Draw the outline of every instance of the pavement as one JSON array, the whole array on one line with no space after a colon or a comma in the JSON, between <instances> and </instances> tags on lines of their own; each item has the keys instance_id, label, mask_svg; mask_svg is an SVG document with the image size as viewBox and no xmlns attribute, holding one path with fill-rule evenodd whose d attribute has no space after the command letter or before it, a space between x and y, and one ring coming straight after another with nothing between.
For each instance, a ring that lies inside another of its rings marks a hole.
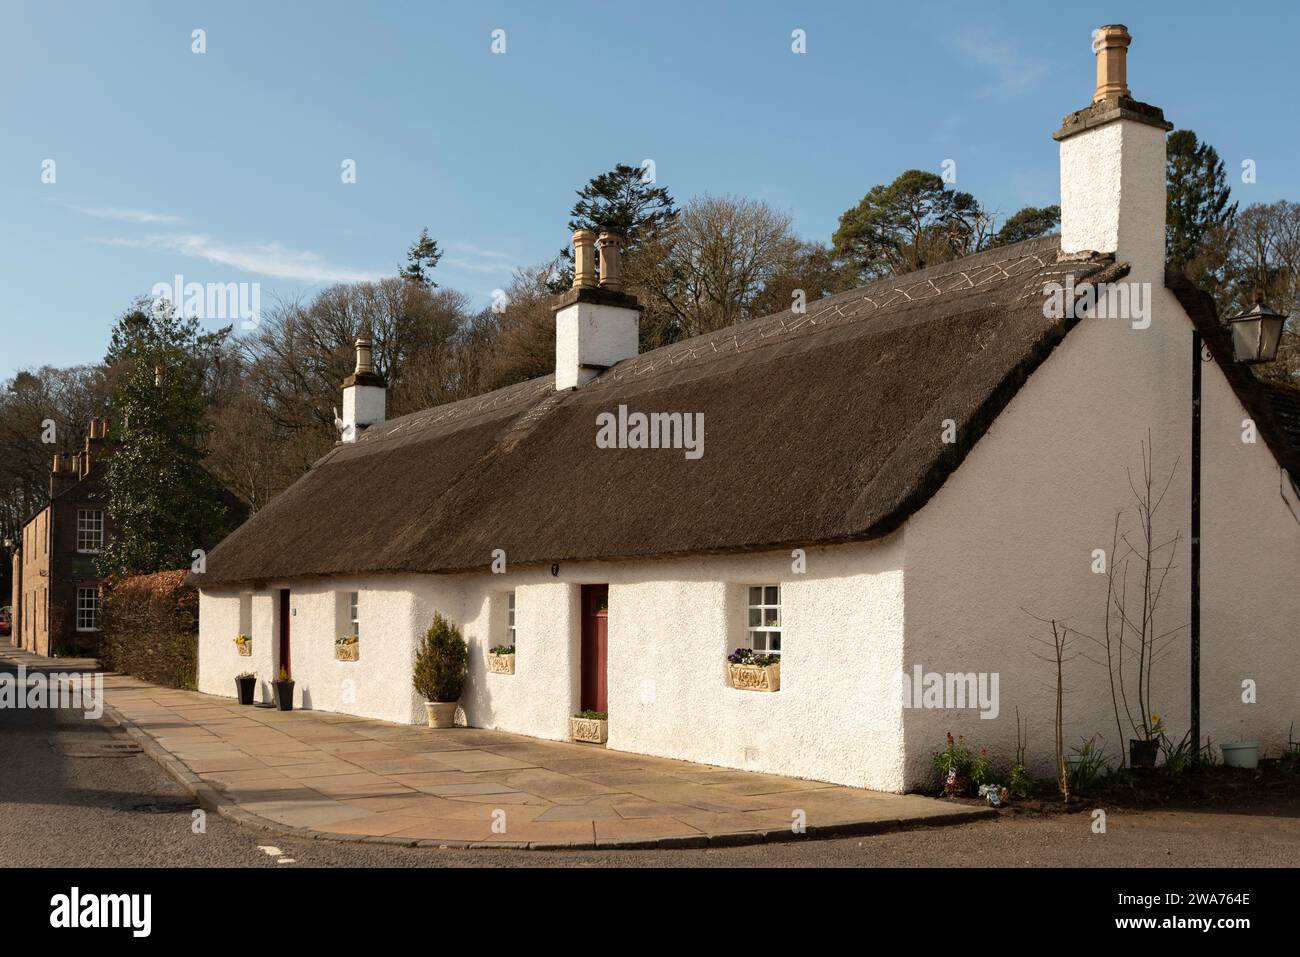
<instances>
[{"instance_id":1,"label":"pavement","mask_svg":"<svg viewBox=\"0 0 1300 957\"><path fill-rule=\"evenodd\" d=\"M917 795L897 795L614 751L599 746L548 741L483 729L431 729L313 711L284 711L238 704L231 699L160 687L130 676L105 673L106 716L201 803L238 823L292 837L444 848L583 849L726 847L878 833L918 826L963 823L992 815L992 810L961 806ZM0 656L8 667L75 670L92 668L93 662L43 658L0 643Z\"/></svg>"}]
</instances>

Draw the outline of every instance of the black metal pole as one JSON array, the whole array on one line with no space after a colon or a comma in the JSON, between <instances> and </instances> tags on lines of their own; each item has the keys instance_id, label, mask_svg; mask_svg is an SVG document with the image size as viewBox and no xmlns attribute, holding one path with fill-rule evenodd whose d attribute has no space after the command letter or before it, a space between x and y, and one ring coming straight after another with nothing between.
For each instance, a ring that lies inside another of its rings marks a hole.
<instances>
[{"instance_id":1,"label":"black metal pole","mask_svg":"<svg viewBox=\"0 0 1300 957\"><path fill-rule=\"evenodd\" d=\"M1190 706L1191 736L1194 747L1193 760L1199 760L1200 752L1200 537L1201 460L1202 337L1198 329L1193 332L1191 472L1191 544L1190 621Z\"/></svg>"}]
</instances>

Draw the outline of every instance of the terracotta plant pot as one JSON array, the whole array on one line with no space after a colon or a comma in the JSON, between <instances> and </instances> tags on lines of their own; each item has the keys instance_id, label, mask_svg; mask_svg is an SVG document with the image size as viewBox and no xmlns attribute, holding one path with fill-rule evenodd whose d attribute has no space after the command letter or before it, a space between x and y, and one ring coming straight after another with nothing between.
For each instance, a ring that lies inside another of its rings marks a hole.
<instances>
[{"instance_id":1,"label":"terracotta plant pot","mask_svg":"<svg viewBox=\"0 0 1300 957\"><path fill-rule=\"evenodd\" d=\"M497 654L489 653L488 660L488 673L511 675L515 673L515 654Z\"/></svg>"},{"instance_id":2,"label":"terracotta plant pot","mask_svg":"<svg viewBox=\"0 0 1300 957\"><path fill-rule=\"evenodd\" d=\"M457 707L457 702L433 702L425 701L428 723L428 727L440 729L451 728L455 726L454 720Z\"/></svg>"},{"instance_id":3,"label":"terracotta plant pot","mask_svg":"<svg viewBox=\"0 0 1300 957\"><path fill-rule=\"evenodd\" d=\"M345 661L359 661L359 641L354 641L347 644L335 644L335 656L336 660Z\"/></svg>"},{"instance_id":4,"label":"terracotta plant pot","mask_svg":"<svg viewBox=\"0 0 1300 957\"><path fill-rule=\"evenodd\" d=\"M746 690L768 692L777 692L780 688L780 662L771 665L761 666L750 664L739 664L729 663L729 668L732 687L738 690Z\"/></svg>"},{"instance_id":5,"label":"terracotta plant pot","mask_svg":"<svg viewBox=\"0 0 1300 957\"><path fill-rule=\"evenodd\" d=\"M1259 746L1257 741L1239 741L1235 742L1226 742L1221 745L1223 756L1223 762L1226 767L1231 767L1253 769L1257 768L1259 763Z\"/></svg>"},{"instance_id":6,"label":"terracotta plant pot","mask_svg":"<svg viewBox=\"0 0 1300 957\"><path fill-rule=\"evenodd\" d=\"M256 677L237 677L236 679L238 698L240 705L254 705L254 695L256 684Z\"/></svg>"},{"instance_id":7,"label":"terracotta plant pot","mask_svg":"<svg viewBox=\"0 0 1300 957\"><path fill-rule=\"evenodd\" d=\"M281 711L291 711L293 708L293 694L295 683L292 679L288 680L278 680L273 683L277 708Z\"/></svg>"},{"instance_id":8,"label":"terracotta plant pot","mask_svg":"<svg viewBox=\"0 0 1300 957\"><path fill-rule=\"evenodd\" d=\"M1130 766L1137 768L1155 768L1158 754L1159 744L1158 739L1130 739Z\"/></svg>"},{"instance_id":9,"label":"terracotta plant pot","mask_svg":"<svg viewBox=\"0 0 1300 957\"><path fill-rule=\"evenodd\" d=\"M571 737L576 742L603 744L608 741L608 719L583 718L575 715L571 720Z\"/></svg>"}]
</instances>

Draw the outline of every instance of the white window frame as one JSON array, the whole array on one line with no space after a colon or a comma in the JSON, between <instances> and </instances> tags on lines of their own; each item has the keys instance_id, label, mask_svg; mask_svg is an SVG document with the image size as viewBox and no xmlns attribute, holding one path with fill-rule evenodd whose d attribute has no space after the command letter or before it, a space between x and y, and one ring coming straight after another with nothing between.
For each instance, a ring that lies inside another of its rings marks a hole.
<instances>
[{"instance_id":1,"label":"white window frame","mask_svg":"<svg viewBox=\"0 0 1300 957\"><path fill-rule=\"evenodd\" d=\"M757 654L781 655L783 630L781 614L781 585L777 584L747 585L746 598L746 616L745 621L747 646Z\"/></svg>"},{"instance_id":2,"label":"white window frame","mask_svg":"<svg viewBox=\"0 0 1300 957\"><path fill-rule=\"evenodd\" d=\"M516 592L512 589L507 595L507 626L506 630L507 638L506 645L512 647L516 645Z\"/></svg>"},{"instance_id":3,"label":"white window frame","mask_svg":"<svg viewBox=\"0 0 1300 957\"><path fill-rule=\"evenodd\" d=\"M349 592L349 617L351 635L359 640L359 592Z\"/></svg>"},{"instance_id":4,"label":"white window frame","mask_svg":"<svg viewBox=\"0 0 1300 957\"><path fill-rule=\"evenodd\" d=\"M86 587L81 585L77 588L76 607L76 632L95 632L99 631L98 618L100 603L100 592L97 586Z\"/></svg>"},{"instance_id":5,"label":"white window frame","mask_svg":"<svg viewBox=\"0 0 1300 957\"><path fill-rule=\"evenodd\" d=\"M102 550L104 542L104 514L102 509L79 509L77 511L77 530L76 551L81 554L95 554Z\"/></svg>"}]
</instances>

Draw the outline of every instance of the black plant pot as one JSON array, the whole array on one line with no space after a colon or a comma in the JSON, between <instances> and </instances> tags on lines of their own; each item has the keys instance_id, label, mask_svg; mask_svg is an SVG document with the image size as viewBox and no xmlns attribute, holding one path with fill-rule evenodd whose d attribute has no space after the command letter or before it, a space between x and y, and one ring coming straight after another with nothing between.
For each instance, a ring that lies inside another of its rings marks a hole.
<instances>
[{"instance_id":1,"label":"black plant pot","mask_svg":"<svg viewBox=\"0 0 1300 957\"><path fill-rule=\"evenodd\" d=\"M253 700L256 683L256 677L240 677L236 679L238 693L238 697L240 705L253 705L255 700Z\"/></svg>"},{"instance_id":2,"label":"black plant pot","mask_svg":"<svg viewBox=\"0 0 1300 957\"><path fill-rule=\"evenodd\" d=\"M274 684L276 703L279 710L284 711L291 711L293 708L293 693L295 681L291 680L276 680Z\"/></svg>"},{"instance_id":3,"label":"black plant pot","mask_svg":"<svg viewBox=\"0 0 1300 957\"><path fill-rule=\"evenodd\" d=\"M1153 739L1146 740L1140 739L1130 739L1130 763L1133 768L1154 768L1156 764L1159 740Z\"/></svg>"}]
</instances>

